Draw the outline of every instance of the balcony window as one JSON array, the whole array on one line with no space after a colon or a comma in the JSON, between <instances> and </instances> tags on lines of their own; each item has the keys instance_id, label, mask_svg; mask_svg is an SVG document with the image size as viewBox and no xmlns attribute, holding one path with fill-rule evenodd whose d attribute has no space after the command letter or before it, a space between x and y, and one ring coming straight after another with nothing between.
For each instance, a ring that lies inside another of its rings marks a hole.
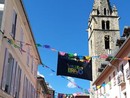
<instances>
[{"instance_id":1,"label":"balcony window","mask_svg":"<svg viewBox=\"0 0 130 98\"><path fill-rule=\"evenodd\" d=\"M130 77L130 69L128 67L126 70L126 78L129 79Z\"/></svg>"},{"instance_id":2,"label":"balcony window","mask_svg":"<svg viewBox=\"0 0 130 98\"><path fill-rule=\"evenodd\" d=\"M118 85L121 85L125 83L124 79L124 75L122 71L120 70L118 74L118 78L117 76L118 81Z\"/></svg>"}]
</instances>

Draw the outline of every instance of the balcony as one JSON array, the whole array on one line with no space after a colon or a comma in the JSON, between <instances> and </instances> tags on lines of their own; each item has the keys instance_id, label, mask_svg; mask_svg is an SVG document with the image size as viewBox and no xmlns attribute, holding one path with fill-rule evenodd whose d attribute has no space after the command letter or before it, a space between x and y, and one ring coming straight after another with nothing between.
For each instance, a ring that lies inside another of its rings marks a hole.
<instances>
[{"instance_id":1,"label":"balcony","mask_svg":"<svg viewBox=\"0 0 130 98\"><path fill-rule=\"evenodd\" d=\"M118 81L118 85L121 86L124 84L125 84L124 75L122 74L117 77Z\"/></svg>"},{"instance_id":2,"label":"balcony","mask_svg":"<svg viewBox=\"0 0 130 98\"><path fill-rule=\"evenodd\" d=\"M117 39L116 46L117 46L121 47L124 42L125 42L126 38L127 37L122 37L119 39Z\"/></svg>"},{"instance_id":3,"label":"balcony","mask_svg":"<svg viewBox=\"0 0 130 98\"><path fill-rule=\"evenodd\" d=\"M130 79L130 68L127 68L126 71L126 76L127 80Z\"/></svg>"}]
</instances>

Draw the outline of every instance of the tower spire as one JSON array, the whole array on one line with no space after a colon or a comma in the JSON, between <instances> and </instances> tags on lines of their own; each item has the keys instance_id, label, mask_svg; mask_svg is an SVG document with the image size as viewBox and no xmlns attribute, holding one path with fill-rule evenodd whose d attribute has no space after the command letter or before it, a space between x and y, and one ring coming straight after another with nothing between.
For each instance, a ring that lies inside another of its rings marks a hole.
<instances>
[{"instance_id":1,"label":"tower spire","mask_svg":"<svg viewBox=\"0 0 130 98\"><path fill-rule=\"evenodd\" d=\"M101 15L108 14L108 15L112 13L112 9L110 3L110 1L108 0L94 0L93 9L93 10L97 10L98 12L97 13Z\"/></svg>"}]
</instances>

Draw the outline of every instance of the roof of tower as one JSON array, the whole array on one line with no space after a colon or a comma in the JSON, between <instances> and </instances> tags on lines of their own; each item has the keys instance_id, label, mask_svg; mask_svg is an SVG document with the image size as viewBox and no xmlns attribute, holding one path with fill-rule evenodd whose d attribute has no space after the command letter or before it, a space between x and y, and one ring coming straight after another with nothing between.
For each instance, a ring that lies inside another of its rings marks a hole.
<instances>
[{"instance_id":1,"label":"roof of tower","mask_svg":"<svg viewBox=\"0 0 130 98\"><path fill-rule=\"evenodd\" d=\"M107 3L108 8L110 11L111 12L112 12L112 8L110 2L110 0L94 0L93 9L98 9L99 7L103 7L103 4L105 8L106 6Z\"/></svg>"}]
</instances>

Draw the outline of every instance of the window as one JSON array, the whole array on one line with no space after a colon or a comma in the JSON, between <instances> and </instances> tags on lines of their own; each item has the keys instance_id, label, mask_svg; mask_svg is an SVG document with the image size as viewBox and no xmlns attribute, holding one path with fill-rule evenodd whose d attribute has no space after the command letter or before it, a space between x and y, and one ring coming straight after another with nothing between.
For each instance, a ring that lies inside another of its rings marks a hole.
<instances>
[{"instance_id":1,"label":"window","mask_svg":"<svg viewBox=\"0 0 130 98\"><path fill-rule=\"evenodd\" d=\"M110 25L109 21L106 21L106 29L109 30L110 29Z\"/></svg>"},{"instance_id":2,"label":"window","mask_svg":"<svg viewBox=\"0 0 130 98\"><path fill-rule=\"evenodd\" d=\"M120 71L123 73L124 70L123 65L123 63L120 67Z\"/></svg>"},{"instance_id":3,"label":"window","mask_svg":"<svg viewBox=\"0 0 130 98\"><path fill-rule=\"evenodd\" d=\"M102 91L100 87L100 97L102 95Z\"/></svg>"},{"instance_id":4,"label":"window","mask_svg":"<svg viewBox=\"0 0 130 98\"><path fill-rule=\"evenodd\" d=\"M9 50L5 49L5 54L4 63L2 77L2 90L4 90L6 92L10 94L11 88L11 84L12 78L13 74L12 76L13 72L14 59L13 56L7 51Z\"/></svg>"},{"instance_id":5,"label":"window","mask_svg":"<svg viewBox=\"0 0 130 98\"><path fill-rule=\"evenodd\" d=\"M101 14L100 13L98 9L97 10L97 15Z\"/></svg>"},{"instance_id":6,"label":"window","mask_svg":"<svg viewBox=\"0 0 130 98\"><path fill-rule=\"evenodd\" d=\"M34 60L33 56L32 55L32 59L31 70L32 74L33 72Z\"/></svg>"},{"instance_id":7,"label":"window","mask_svg":"<svg viewBox=\"0 0 130 98\"><path fill-rule=\"evenodd\" d=\"M37 78L37 66L35 64L34 68L35 66L34 73L34 77Z\"/></svg>"},{"instance_id":8,"label":"window","mask_svg":"<svg viewBox=\"0 0 130 98\"><path fill-rule=\"evenodd\" d=\"M110 23L111 22L102 20L102 29L105 30L109 30L110 28Z\"/></svg>"},{"instance_id":9,"label":"window","mask_svg":"<svg viewBox=\"0 0 130 98\"><path fill-rule=\"evenodd\" d=\"M23 43L23 40L24 36L23 29L21 27L20 36L20 50L22 54Z\"/></svg>"},{"instance_id":10,"label":"window","mask_svg":"<svg viewBox=\"0 0 130 98\"><path fill-rule=\"evenodd\" d=\"M109 39L110 41L109 36L110 35L105 35L104 39L105 43L105 49L110 49L110 45L108 44L110 44Z\"/></svg>"},{"instance_id":11,"label":"window","mask_svg":"<svg viewBox=\"0 0 130 98\"><path fill-rule=\"evenodd\" d=\"M116 81L115 74L115 70L113 73L113 77L114 87L116 85Z\"/></svg>"},{"instance_id":12,"label":"window","mask_svg":"<svg viewBox=\"0 0 130 98\"><path fill-rule=\"evenodd\" d=\"M109 76L109 89L113 88L111 86L111 76Z\"/></svg>"},{"instance_id":13,"label":"window","mask_svg":"<svg viewBox=\"0 0 130 98\"><path fill-rule=\"evenodd\" d=\"M15 10L13 10L12 23L11 35L13 38L14 40L15 38L16 33L16 29L17 17L17 12L16 14Z\"/></svg>"},{"instance_id":14,"label":"window","mask_svg":"<svg viewBox=\"0 0 130 98\"><path fill-rule=\"evenodd\" d=\"M20 86L21 74L21 70L17 63L11 54L11 52L10 54L6 48L5 55L4 64L2 78L2 90L3 90L9 94L16 98L19 98Z\"/></svg>"},{"instance_id":15,"label":"window","mask_svg":"<svg viewBox=\"0 0 130 98\"><path fill-rule=\"evenodd\" d=\"M30 57L30 48L28 46L27 55L27 64L29 67Z\"/></svg>"},{"instance_id":16,"label":"window","mask_svg":"<svg viewBox=\"0 0 130 98\"><path fill-rule=\"evenodd\" d=\"M106 21L102 20L102 29L105 30L105 22Z\"/></svg>"},{"instance_id":17,"label":"window","mask_svg":"<svg viewBox=\"0 0 130 98\"><path fill-rule=\"evenodd\" d=\"M15 98L19 98L20 86L21 88L20 83L21 79L21 75L22 71L18 64L17 65L17 69L15 81L14 88L15 88L14 91L14 96Z\"/></svg>"},{"instance_id":18,"label":"window","mask_svg":"<svg viewBox=\"0 0 130 98\"><path fill-rule=\"evenodd\" d=\"M106 93L105 82L103 82L103 83L104 95Z\"/></svg>"},{"instance_id":19,"label":"window","mask_svg":"<svg viewBox=\"0 0 130 98\"><path fill-rule=\"evenodd\" d=\"M125 92L123 93L124 97L125 98L127 98L127 93Z\"/></svg>"},{"instance_id":20,"label":"window","mask_svg":"<svg viewBox=\"0 0 130 98\"><path fill-rule=\"evenodd\" d=\"M106 15L106 8L104 8L104 15Z\"/></svg>"}]
</instances>

